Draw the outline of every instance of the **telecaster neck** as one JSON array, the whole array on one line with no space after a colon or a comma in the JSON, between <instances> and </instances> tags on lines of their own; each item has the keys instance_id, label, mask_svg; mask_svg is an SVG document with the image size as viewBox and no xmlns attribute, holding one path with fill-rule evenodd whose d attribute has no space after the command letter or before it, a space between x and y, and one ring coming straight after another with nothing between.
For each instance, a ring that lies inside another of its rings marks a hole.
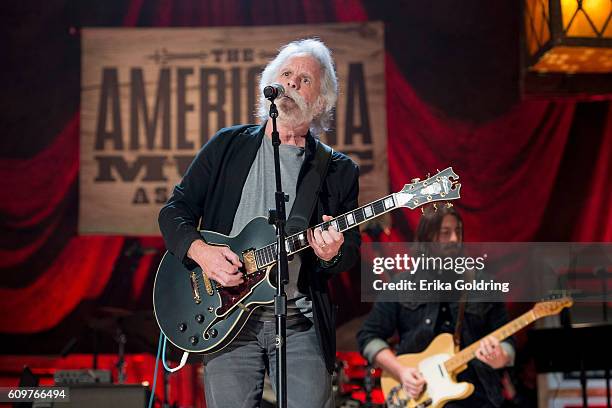
<instances>
[{"instance_id":1,"label":"telecaster neck","mask_svg":"<svg viewBox=\"0 0 612 408\"><path fill-rule=\"evenodd\" d=\"M494 336L500 342L504 340L525 327L534 322L537 318L532 308L527 312L491 333L490 335ZM481 338L456 354L450 359L445 362L445 366L448 372L453 372L466 364L476 357L476 352L480 346Z\"/></svg>"}]
</instances>

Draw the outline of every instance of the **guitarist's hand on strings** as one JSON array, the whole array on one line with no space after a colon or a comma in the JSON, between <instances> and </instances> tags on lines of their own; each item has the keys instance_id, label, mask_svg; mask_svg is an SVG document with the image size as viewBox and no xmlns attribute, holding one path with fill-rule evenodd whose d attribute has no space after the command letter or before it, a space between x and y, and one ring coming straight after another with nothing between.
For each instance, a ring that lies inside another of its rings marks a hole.
<instances>
[{"instance_id":1,"label":"guitarist's hand on strings","mask_svg":"<svg viewBox=\"0 0 612 408\"><path fill-rule=\"evenodd\" d=\"M509 357L504 348L500 344L499 340L493 336L488 336L481 341L480 345L475 354L478 359L495 369L504 368L508 363Z\"/></svg>"},{"instance_id":2,"label":"guitarist's hand on strings","mask_svg":"<svg viewBox=\"0 0 612 408\"><path fill-rule=\"evenodd\" d=\"M419 370L415 368L411 367L402 367L399 373L400 380L403 388L408 394L412 399L418 399L423 391L425 384L425 380Z\"/></svg>"},{"instance_id":3,"label":"guitarist's hand on strings","mask_svg":"<svg viewBox=\"0 0 612 408\"><path fill-rule=\"evenodd\" d=\"M242 264L238 256L225 246L219 246L209 245L201 240L195 240L191 245L188 251L187 255L200 266L208 278L212 279L222 285L227 287L236 286L243 283L242 274L238 271Z\"/></svg>"},{"instance_id":4,"label":"guitarist's hand on strings","mask_svg":"<svg viewBox=\"0 0 612 408\"><path fill-rule=\"evenodd\" d=\"M337 255L344 240L343 233L337 231L336 227L330 226L326 231L322 231L321 228L309 229L307 231L307 238L310 245L313 249L317 257L325 261L329 261ZM331 216L323 215L322 219L325 222L329 221L333 219Z\"/></svg>"}]
</instances>

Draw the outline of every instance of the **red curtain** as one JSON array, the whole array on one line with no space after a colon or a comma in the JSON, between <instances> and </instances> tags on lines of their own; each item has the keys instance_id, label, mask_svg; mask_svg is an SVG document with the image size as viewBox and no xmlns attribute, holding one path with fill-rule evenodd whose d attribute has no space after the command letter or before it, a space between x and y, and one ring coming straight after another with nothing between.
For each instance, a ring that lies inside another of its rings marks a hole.
<instances>
[{"instance_id":1,"label":"red curtain","mask_svg":"<svg viewBox=\"0 0 612 408\"><path fill-rule=\"evenodd\" d=\"M593 179L585 187L584 191L585 195L581 206L582 221L575 226L574 233L576 241L593 242L599 241L612 242L612 103L610 103L610 107L604 131L604 138L599 149L595 149L596 155L592 158L596 165Z\"/></svg>"},{"instance_id":2,"label":"red curtain","mask_svg":"<svg viewBox=\"0 0 612 408\"><path fill-rule=\"evenodd\" d=\"M460 177L462 198L455 203L464 216L466 241L531 241L540 227L543 215L548 206L566 147L575 107L575 101L526 101L519 103L503 115L485 123L475 124L446 118L421 100L403 78L392 58L388 57L386 66L387 92L389 172L393 191L398 191L414 177L420 177L451 165ZM599 207L599 202L605 203L605 188L601 184L610 179L604 173L610 171L609 150L601 149L599 155L601 173L591 186L596 195L588 201L593 205L584 212L611 222L608 206ZM589 227L590 235L578 238L596 241L606 240L606 236ZM411 227L415 229L420 215L419 211L406 213ZM612 133L607 132L604 143L610 144Z\"/></svg>"},{"instance_id":3,"label":"red curtain","mask_svg":"<svg viewBox=\"0 0 612 408\"><path fill-rule=\"evenodd\" d=\"M100 295L110 276L124 239L117 237L75 237L68 244L56 260L29 286L18 288L0 288L0 309L5 311L0 318L0 331L7 333L32 333L51 329L56 325L83 300L94 299Z\"/></svg>"}]
</instances>

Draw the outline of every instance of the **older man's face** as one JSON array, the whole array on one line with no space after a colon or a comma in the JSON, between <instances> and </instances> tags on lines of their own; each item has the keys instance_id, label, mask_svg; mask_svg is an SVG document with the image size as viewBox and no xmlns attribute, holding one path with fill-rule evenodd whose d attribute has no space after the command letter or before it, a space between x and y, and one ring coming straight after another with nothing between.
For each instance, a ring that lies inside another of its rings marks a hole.
<instances>
[{"instance_id":1,"label":"older man's face","mask_svg":"<svg viewBox=\"0 0 612 408\"><path fill-rule=\"evenodd\" d=\"M302 56L295 56L288 59L286 63L282 66L277 80L285 89L285 95L277 102L280 110L294 122L309 123L322 109L319 99L321 87L321 67L318 61L311 56L306 55Z\"/></svg>"}]
</instances>

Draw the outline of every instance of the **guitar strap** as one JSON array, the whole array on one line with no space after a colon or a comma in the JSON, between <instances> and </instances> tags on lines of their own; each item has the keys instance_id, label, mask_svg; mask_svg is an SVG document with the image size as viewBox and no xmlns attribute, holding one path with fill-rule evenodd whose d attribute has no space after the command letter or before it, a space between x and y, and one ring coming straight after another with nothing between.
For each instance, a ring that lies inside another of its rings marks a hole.
<instances>
[{"instance_id":1,"label":"guitar strap","mask_svg":"<svg viewBox=\"0 0 612 408\"><path fill-rule=\"evenodd\" d=\"M461 334L462 326L465 310L466 303L467 301L467 297L464 292L461 296L459 302L459 306L457 318L457 322L455 327L455 331L453 337L454 343L457 349L460 349Z\"/></svg>"},{"instance_id":2,"label":"guitar strap","mask_svg":"<svg viewBox=\"0 0 612 408\"><path fill-rule=\"evenodd\" d=\"M461 334L462 326L464 318L465 309L467 302L467 291L463 291L461 295L459 301L459 306L457 318L457 322L455 327L455 331L453 337L454 343L457 349L460 349ZM473 270L468 270L466 273L466 277L470 279L474 278L474 274Z\"/></svg>"},{"instance_id":3,"label":"guitar strap","mask_svg":"<svg viewBox=\"0 0 612 408\"><path fill-rule=\"evenodd\" d=\"M327 172L333 151L334 150L317 139L317 148L313 159L309 165L297 191L293 206L287 221L286 228L287 234L291 235L304 230L309 226L309 222L314 210L321 188L322 184Z\"/></svg>"}]
</instances>

